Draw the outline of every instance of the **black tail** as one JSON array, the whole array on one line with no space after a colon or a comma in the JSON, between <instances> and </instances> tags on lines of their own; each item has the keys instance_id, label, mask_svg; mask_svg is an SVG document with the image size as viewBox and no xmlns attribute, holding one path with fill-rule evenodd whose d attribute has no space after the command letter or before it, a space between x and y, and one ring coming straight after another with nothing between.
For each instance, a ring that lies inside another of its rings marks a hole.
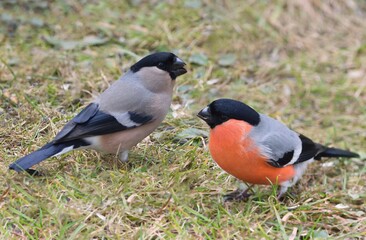
<instances>
[{"instance_id":1,"label":"black tail","mask_svg":"<svg viewBox=\"0 0 366 240\"><path fill-rule=\"evenodd\" d=\"M320 152L315 158L316 160L320 160L323 157L336 157L353 158L358 158L360 157L359 154L349 151L336 148L330 148L326 147L324 151Z\"/></svg>"},{"instance_id":2,"label":"black tail","mask_svg":"<svg viewBox=\"0 0 366 240\"><path fill-rule=\"evenodd\" d=\"M18 172L24 171L27 170L34 165L39 163L44 160L48 158L56 155L61 153L65 153L74 149L84 146L91 145L83 140L74 140L69 142L53 144L54 143L48 143L38 150L27 155L19 159L10 165L9 168Z\"/></svg>"}]
</instances>

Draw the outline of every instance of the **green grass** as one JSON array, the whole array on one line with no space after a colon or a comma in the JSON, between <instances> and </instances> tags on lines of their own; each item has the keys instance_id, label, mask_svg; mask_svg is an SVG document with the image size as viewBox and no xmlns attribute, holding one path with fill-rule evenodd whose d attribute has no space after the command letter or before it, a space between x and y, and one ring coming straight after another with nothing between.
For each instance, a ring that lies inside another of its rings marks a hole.
<instances>
[{"instance_id":1,"label":"green grass","mask_svg":"<svg viewBox=\"0 0 366 240\"><path fill-rule=\"evenodd\" d=\"M219 1L214 3L202 0L170 1L166 3L158 1L13 1L0 1L0 159L0 239L317 239L321 238L344 239L362 239L366 237L366 169L365 165L366 127L366 64L365 46L366 36L366 4L357 0L324 2L310 1ZM188 63L189 73L178 79L172 110L158 130L133 149L129 163L120 164L114 156L105 155L92 151L79 151L46 161L36 166L45 176L33 177L8 171L8 165L18 158L41 146L54 137L58 130L97 94L103 90L141 56L157 50L172 50ZM208 153L207 140L199 135L182 132L189 127L209 131L204 123L195 117L197 111L211 101L221 97L231 97L246 102L260 111L278 119L300 132L322 143L349 149L360 153L364 159L333 159L312 164L302 180L292 189L284 202L277 202L273 187L255 186L255 195L246 202L224 203L221 195L237 188L237 181L217 167Z\"/></svg>"}]
</instances>

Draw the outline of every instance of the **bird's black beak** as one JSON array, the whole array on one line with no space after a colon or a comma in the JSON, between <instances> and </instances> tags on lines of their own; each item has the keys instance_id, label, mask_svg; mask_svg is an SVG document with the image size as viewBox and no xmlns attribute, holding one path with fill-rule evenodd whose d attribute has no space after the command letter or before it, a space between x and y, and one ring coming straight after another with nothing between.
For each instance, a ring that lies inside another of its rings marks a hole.
<instances>
[{"instance_id":1,"label":"bird's black beak","mask_svg":"<svg viewBox=\"0 0 366 240\"><path fill-rule=\"evenodd\" d=\"M208 106L204 108L196 115L203 120L208 124L211 129L215 128L216 126L222 123L222 121L218 120L216 116L213 114L212 114L209 106Z\"/></svg>"},{"instance_id":2,"label":"bird's black beak","mask_svg":"<svg viewBox=\"0 0 366 240\"><path fill-rule=\"evenodd\" d=\"M209 123L211 117L211 113L209 107L206 107L202 109L202 110L196 115L207 123Z\"/></svg>"},{"instance_id":3,"label":"bird's black beak","mask_svg":"<svg viewBox=\"0 0 366 240\"><path fill-rule=\"evenodd\" d=\"M185 62L180 59L181 58L176 57L174 62L170 71L170 73L173 79L174 79L179 76L184 74L188 72L187 71L184 67L186 65Z\"/></svg>"}]
</instances>

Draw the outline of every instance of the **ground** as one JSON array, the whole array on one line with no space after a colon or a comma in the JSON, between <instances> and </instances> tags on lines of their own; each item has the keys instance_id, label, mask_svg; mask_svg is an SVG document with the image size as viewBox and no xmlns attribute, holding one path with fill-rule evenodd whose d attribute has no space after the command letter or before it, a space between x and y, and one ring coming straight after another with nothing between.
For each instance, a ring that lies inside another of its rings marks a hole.
<instances>
[{"instance_id":1,"label":"ground","mask_svg":"<svg viewBox=\"0 0 366 240\"><path fill-rule=\"evenodd\" d=\"M239 1L178 0L156 1L133 0L129 1L76 1L68 0L48 1L2 0L0 4L0 164L0 239L312 239L319 238L346 239L366 239L366 161L366 2L353 0L317 1L313 0ZM92 151L77 151L58 158L53 158L36 166L45 176L34 177L9 171L7 166L18 158L36 149L52 139L60 128L100 92L116 79L141 57L152 51L172 51L188 63L188 73L178 79L171 111L162 125L148 138L133 149L128 164L119 164L115 156L105 155ZM362 159L334 159L313 163L299 184L292 188L284 201L276 201L276 187L255 186L252 198L245 202L223 202L222 195L235 189L239 183L223 171L212 161L207 148L207 126L196 117L196 113L211 101L221 97L229 97L243 101L321 143L348 149L360 153Z\"/></svg>"}]
</instances>

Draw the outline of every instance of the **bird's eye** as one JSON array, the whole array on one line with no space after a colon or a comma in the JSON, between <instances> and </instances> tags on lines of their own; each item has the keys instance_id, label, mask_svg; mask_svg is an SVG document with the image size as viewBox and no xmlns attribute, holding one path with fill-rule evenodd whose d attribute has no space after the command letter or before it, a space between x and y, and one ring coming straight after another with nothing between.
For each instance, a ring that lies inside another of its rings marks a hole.
<instances>
[{"instance_id":1,"label":"bird's eye","mask_svg":"<svg viewBox=\"0 0 366 240\"><path fill-rule=\"evenodd\" d=\"M159 63L158 63L157 67L163 67L165 65L161 62Z\"/></svg>"}]
</instances>

